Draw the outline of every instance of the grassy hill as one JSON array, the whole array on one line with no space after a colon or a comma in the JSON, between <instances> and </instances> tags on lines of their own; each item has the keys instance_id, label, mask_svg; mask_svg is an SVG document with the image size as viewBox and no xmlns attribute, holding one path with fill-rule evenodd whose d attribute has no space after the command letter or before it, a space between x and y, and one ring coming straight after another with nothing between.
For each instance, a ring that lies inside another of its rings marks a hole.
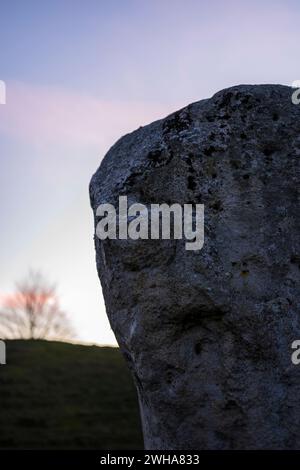
<instances>
[{"instance_id":1,"label":"grassy hill","mask_svg":"<svg viewBox=\"0 0 300 470\"><path fill-rule=\"evenodd\" d=\"M57 342L16 340L7 342L7 364L0 367L0 448L47 449L142 449L142 434L139 420L137 398L130 374L118 349L114 348L76 345Z\"/></svg>"}]
</instances>

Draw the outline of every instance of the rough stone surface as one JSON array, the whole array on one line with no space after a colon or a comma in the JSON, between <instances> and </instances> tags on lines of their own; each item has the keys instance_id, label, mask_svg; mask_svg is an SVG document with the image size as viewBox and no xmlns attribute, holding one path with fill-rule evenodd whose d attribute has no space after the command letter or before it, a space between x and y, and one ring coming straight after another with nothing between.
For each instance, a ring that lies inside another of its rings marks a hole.
<instances>
[{"instance_id":1,"label":"rough stone surface","mask_svg":"<svg viewBox=\"0 0 300 470\"><path fill-rule=\"evenodd\" d=\"M132 371L139 396L146 449L300 449L300 368L291 363L291 343L300 337L299 305L300 255L299 193L300 123L300 107L291 103L292 88L277 85L235 86L219 92L211 98L194 103L175 113L121 138L109 151L92 179L90 187L91 204L94 212L100 203L108 202L117 205L119 195L127 195L130 203L203 203L205 207L205 242L202 251L185 251L185 240L95 240L97 266L110 322L125 357Z\"/></svg>"}]
</instances>

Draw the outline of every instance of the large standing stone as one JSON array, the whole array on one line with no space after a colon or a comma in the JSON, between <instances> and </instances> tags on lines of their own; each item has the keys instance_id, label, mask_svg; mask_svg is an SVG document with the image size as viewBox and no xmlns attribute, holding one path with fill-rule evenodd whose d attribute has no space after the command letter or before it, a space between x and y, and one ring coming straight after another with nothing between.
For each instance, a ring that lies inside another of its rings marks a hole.
<instances>
[{"instance_id":1,"label":"large standing stone","mask_svg":"<svg viewBox=\"0 0 300 470\"><path fill-rule=\"evenodd\" d=\"M108 152L91 182L90 189L91 202L94 212L100 203L108 202L118 206L118 195L127 195L129 203L203 203L205 207L205 242L202 251L186 251L185 240L95 240L97 264L109 319L123 353L133 373L139 396L146 449L223 449L300 448L300 368L291 363L291 343L300 337L299 305L300 257L300 232L299 209L300 107L291 103L292 88L274 85L255 86L238 86L218 92L212 98L194 103L162 120L153 123L121 138Z\"/></svg>"}]
</instances>

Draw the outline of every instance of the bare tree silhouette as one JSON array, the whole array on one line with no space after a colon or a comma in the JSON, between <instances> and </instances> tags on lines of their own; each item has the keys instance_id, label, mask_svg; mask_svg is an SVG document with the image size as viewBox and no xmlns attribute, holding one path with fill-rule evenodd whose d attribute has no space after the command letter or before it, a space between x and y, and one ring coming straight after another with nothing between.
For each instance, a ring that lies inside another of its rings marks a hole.
<instances>
[{"instance_id":1,"label":"bare tree silhouette","mask_svg":"<svg viewBox=\"0 0 300 470\"><path fill-rule=\"evenodd\" d=\"M75 333L65 312L61 310L58 297L56 291L56 286L51 284L39 271L34 271L30 270L26 278L21 281L16 283L16 290L13 295L4 299L0 313L0 337L4 339L14 339L18 338L27 339L70 339L74 337Z\"/></svg>"}]
</instances>

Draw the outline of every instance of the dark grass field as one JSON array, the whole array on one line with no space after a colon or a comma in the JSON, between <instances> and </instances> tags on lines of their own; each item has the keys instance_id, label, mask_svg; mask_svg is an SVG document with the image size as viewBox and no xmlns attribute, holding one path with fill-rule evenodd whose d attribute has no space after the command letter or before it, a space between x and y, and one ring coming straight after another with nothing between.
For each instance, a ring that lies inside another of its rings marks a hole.
<instances>
[{"instance_id":1,"label":"dark grass field","mask_svg":"<svg viewBox=\"0 0 300 470\"><path fill-rule=\"evenodd\" d=\"M75 345L57 342L16 340L7 342L7 364L0 366L0 449L141 449L143 445L136 394L130 374L118 349L103 347Z\"/></svg>"}]
</instances>

